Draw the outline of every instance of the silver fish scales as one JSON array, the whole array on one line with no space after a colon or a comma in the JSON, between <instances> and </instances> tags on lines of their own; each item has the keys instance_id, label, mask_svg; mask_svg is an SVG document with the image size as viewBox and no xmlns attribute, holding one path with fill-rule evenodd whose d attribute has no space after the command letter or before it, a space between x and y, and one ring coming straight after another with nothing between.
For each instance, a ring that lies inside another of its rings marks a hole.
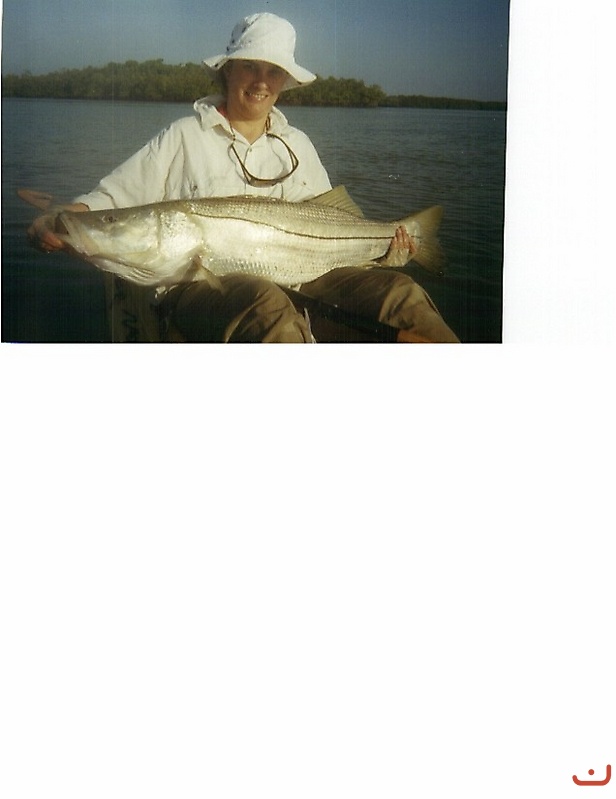
<instances>
[{"instance_id":1,"label":"silver fish scales","mask_svg":"<svg viewBox=\"0 0 616 799\"><path fill-rule=\"evenodd\" d=\"M313 280L331 270L343 266L379 266L377 260L386 254L396 229L403 225L416 245L415 260L426 268L438 271L444 259L436 235L443 209L436 206L391 222L381 222L365 219L342 186L311 200L295 203L270 198L234 197L171 201L130 208L83 212L64 211L57 216L56 232L73 253L102 269L141 285L171 285L186 280L202 279L206 274L222 275L237 272L265 277L283 286L292 286Z\"/></svg>"}]
</instances>

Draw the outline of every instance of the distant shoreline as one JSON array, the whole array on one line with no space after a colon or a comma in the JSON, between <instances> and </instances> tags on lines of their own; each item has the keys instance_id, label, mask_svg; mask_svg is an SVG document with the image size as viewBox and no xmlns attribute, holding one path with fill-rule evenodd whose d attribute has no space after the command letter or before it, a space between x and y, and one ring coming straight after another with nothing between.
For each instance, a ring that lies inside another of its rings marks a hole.
<instances>
[{"instance_id":1,"label":"distant shoreline","mask_svg":"<svg viewBox=\"0 0 616 799\"><path fill-rule=\"evenodd\" d=\"M128 61L122 64L112 62L103 67L88 67L81 69L68 69L36 76L29 73L2 75L2 98L97 100L167 102L192 102L196 99L217 92L218 88L199 64L166 65L161 58L144 62ZM507 101L488 101L419 95L388 95L377 85L366 86L361 80L318 76L316 81L308 86L285 92L278 101L279 106L379 108L419 108L506 111Z\"/></svg>"},{"instance_id":2,"label":"distant shoreline","mask_svg":"<svg viewBox=\"0 0 616 799\"><path fill-rule=\"evenodd\" d=\"M377 106L347 105L337 107L351 108L369 110L405 108L432 110L470 110L493 111L507 111L507 103L498 101L483 101L461 100L454 98L426 97L421 96L422 102L412 103L381 103ZM182 104L195 102L196 97L189 100L153 100L145 98L85 97L74 97L70 98L45 95L36 96L30 95L6 94L2 93L2 99L66 100L68 102L77 102L88 100L97 102L144 103L173 103ZM275 104L279 107L329 108L337 106L314 103L288 103L281 100Z\"/></svg>"}]
</instances>

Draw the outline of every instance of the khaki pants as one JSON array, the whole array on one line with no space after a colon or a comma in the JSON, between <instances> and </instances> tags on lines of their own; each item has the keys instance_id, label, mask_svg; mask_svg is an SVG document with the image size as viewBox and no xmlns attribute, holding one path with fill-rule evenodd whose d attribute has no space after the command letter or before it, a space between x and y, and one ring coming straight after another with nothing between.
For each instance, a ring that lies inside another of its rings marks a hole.
<instances>
[{"instance_id":1,"label":"khaki pants","mask_svg":"<svg viewBox=\"0 0 616 799\"><path fill-rule=\"evenodd\" d=\"M203 342L225 342L308 343L313 340L306 320L283 291L271 281L245 275L234 274L221 277L216 284L202 281L182 285L170 290L162 308L167 320L166 341ZM349 267L334 270L319 278L301 286L301 292L326 303L334 304L357 315L382 322L399 329L410 331L420 338L435 342L456 343L460 340L446 324L426 292L409 276L386 269Z\"/></svg>"}]
</instances>

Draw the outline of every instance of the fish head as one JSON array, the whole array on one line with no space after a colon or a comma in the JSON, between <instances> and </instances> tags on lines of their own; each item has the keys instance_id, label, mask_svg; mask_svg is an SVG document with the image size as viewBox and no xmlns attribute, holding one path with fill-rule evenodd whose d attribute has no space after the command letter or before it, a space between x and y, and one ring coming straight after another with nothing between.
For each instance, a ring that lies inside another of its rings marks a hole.
<instances>
[{"instance_id":1,"label":"fish head","mask_svg":"<svg viewBox=\"0 0 616 799\"><path fill-rule=\"evenodd\" d=\"M82 212L66 211L59 213L56 222L56 235L65 242L68 250L104 270L113 272L135 282L152 285L166 283L189 264L200 243L200 237L185 213L167 211L159 205Z\"/></svg>"},{"instance_id":2,"label":"fish head","mask_svg":"<svg viewBox=\"0 0 616 799\"><path fill-rule=\"evenodd\" d=\"M132 209L106 209L108 210L81 212L67 211L59 213L56 222L56 234L71 249L81 256L89 258L98 256L124 260L143 259L157 243L159 226L157 216L154 212L137 213Z\"/></svg>"}]
</instances>

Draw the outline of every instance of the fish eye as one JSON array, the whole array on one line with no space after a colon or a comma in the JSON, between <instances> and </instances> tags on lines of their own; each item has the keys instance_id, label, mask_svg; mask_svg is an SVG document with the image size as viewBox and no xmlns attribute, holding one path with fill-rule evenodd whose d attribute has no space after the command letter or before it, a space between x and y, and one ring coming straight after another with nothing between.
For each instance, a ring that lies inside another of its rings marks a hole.
<instances>
[{"instance_id":1,"label":"fish eye","mask_svg":"<svg viewBox=\"0 0 616 799\"><path fill-rule=\"evenodd\" d=\"M103 216L103 221L108 223L112 223L116 221L116 217L111 214L110 214Z\"/></svg>"}]
</instances>

